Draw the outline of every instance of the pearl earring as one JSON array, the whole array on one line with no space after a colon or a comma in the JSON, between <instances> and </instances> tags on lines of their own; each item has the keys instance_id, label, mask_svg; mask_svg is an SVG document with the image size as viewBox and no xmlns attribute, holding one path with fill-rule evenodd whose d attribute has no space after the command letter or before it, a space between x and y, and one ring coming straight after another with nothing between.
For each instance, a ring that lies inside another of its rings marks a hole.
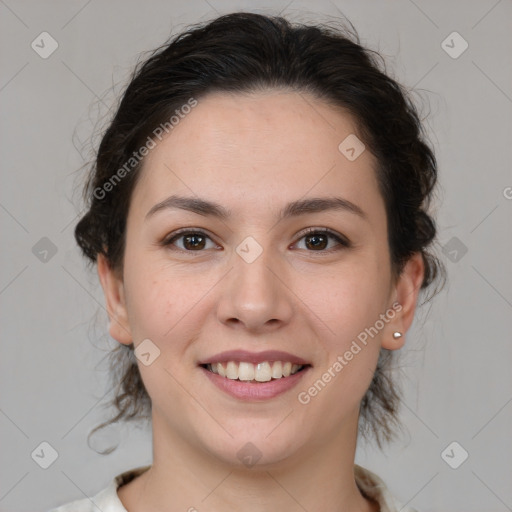
<instances>
[{"instance_id":1,"label":"pearl earring","mask_svg":"<svg viewBox=\"0 0 512 512\"><path fill-rule=\"evenodd\" d=\"M397 331L393 333L393 338L396 339L400 339L398 338L402 337L402 333Z\"/></svg>"}]
</instances>

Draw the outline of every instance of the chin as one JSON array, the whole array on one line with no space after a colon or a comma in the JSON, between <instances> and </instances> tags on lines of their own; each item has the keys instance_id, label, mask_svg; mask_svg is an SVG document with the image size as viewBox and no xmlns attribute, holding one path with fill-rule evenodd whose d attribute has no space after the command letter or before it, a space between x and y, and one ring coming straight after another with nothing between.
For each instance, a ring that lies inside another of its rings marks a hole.
<instances>
[{"instance_id":1,"label":"chin","mask_svg":"<svg viewBox=\"0 0 512 512\"><path fill-rule=\"evenodd\" d=\"M287 428L283 425L287 420L280 424L286 415L279 418L266 418L260 423L253 421L249 424L242 424L232 425L226 429L230 432L233 437L218 429L216 437L211 435L211 431L202 433L201 445L215 458L226 465L250 469L258 468L263 469L269 469L296 455L304 445L303 433L298 434L298 429Z\"/></svg>"}]
</instances>

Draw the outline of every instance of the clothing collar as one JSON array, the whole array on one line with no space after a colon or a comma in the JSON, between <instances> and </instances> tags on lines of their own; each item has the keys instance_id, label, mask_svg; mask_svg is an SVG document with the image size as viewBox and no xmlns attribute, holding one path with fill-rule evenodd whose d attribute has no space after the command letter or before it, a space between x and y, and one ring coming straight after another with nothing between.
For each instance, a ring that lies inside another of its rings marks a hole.
<instances>
[{"instance_id":1,"label":"clothing collar","mask_svg":"<svg viewBox=\"0 0 512 512\"><path fill-rule=\"evenodd\" d=\"M356 464L354 466L354 474L357 486L365 497L374 500L379 504L380 512L418 512L409 507L404 507L393 497L383 481L374 473ZM151 465L138 467L119 474L114 478L109 486L97 496L96 502L98 506L102 500L110 507L101 510L116 512L127 512L119 498L117 491L119 487L126 484L149 469Z\"/></svg>"}]
</instances>

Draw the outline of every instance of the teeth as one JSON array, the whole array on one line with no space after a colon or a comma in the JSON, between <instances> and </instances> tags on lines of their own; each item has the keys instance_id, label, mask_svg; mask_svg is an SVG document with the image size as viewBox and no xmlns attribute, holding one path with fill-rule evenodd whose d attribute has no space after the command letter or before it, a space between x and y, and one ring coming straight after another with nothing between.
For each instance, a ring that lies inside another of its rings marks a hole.
<instances>
[{"instance_id":1,"label":"teeth","mask_svg":"<svg viewBox=\"0 0 512 512\"><path fill-rule=\"evenodd\" d=\"M287 362L278 361L272 362L262 362L255 365L248 362L238 362L230 361L226 363L216 363L207 365L207 368L214 373L232 380L248 381L267 382L273 379L277 379L290 376L298 372L304 366Z\"/></svg>"},{"instance_id":2,"label":"teeth","mask_svg":"<svg viewBox=\"0 0 512 512\"><path fill-rule=\"evenodd\" d=\"M226 371L223 366L222 363L217 363L216 367L217 371L218 374L223 377L226 377Z\"/></svg>"},{"instance_id":3,"label":"teeth","mask_svg":"<svg viewBox=\"0 0 512 512\"><path fill-rule=\"evenodd\" d=\"M283 376L282 369L282 364L280 361L276 361L272 366L272 377L275 378L280 378Z\"/></svg>"},{"instance_id":4,"label":"teeth","mask_svg":"<svg viewBox=\"0 0 512 512\"><path fill-rule=\"evenodd\" d=\"M231 361L227 363L226 372L226 377L230 379L234 379L234 380L238 379L238 365L234 362Z\"/></svg>"},{"instance_id":5,"label":"teeth","mask_svg":"<svg viewBox=\"0 0 512 512\"><path fill-rule=\"evenodd\" d=\"M270 381L272 377L272 373L270 363L266 362L264 362L256 365L255 370L255 380L259 382L265 382Z\"/></svg>"},{"instance_id":6,"label":"teeth","mask_svg":"<svg viewBox=\"0 0 512 512\"><path fill-rule=\"evenodd\" d=\"M241 362L239 365L238 370L238 379L244 381L249 381L254 380L255 374L255 368L253 364L245 362Z\"/></svg>"}]
</instances>

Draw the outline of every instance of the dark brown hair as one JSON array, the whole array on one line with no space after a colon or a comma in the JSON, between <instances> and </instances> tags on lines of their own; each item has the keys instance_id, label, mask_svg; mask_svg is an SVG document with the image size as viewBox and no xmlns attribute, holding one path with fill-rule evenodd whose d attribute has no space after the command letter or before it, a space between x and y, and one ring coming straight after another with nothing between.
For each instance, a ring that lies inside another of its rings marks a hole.
<instances>
[{"instance_id":1,"label":"dark brown hair","mask_svg":"<svg viewBox=\"0 0 512 512\"><path fill-rule=\"evenodd\" d=\"M138 62L108 128L102 138L84 190L87 211L75 228L76 241L91 264L95 264L98 254L104 254L112 269L122 273L127 214L132 194L144 160L129 160L155 133L155 128L167 122L187 104L211 92L247 93L278 88L308 93L351 114L356 123L358 136L378 161L377 179L387 212L389 246L393 275L397 277L410 257L417 252L421 253L425 266L425 274L421 289L425 290L446 273L443 265L429 249L436 236L435 223L428 211L437 179L436 158L426 142L426 136L416 108L405 89L387 74L382 56L362 46L354 27L333 28L324 24L308 25L290 22L283 18L240 12L218 17L212 21L194 25L151 52L145 60ZM363 435L372 434L380 447L382 441L391 439L397 427L398 387L390 376L393 352L382 349L373 379L360 407L360 430ZM91 432L117 421L151 417L151 402L139 373L132 346L119 344L111 353L111 368L115 396L112 403L118 411L117 415Z\"/></svg>"}]
</instances>

